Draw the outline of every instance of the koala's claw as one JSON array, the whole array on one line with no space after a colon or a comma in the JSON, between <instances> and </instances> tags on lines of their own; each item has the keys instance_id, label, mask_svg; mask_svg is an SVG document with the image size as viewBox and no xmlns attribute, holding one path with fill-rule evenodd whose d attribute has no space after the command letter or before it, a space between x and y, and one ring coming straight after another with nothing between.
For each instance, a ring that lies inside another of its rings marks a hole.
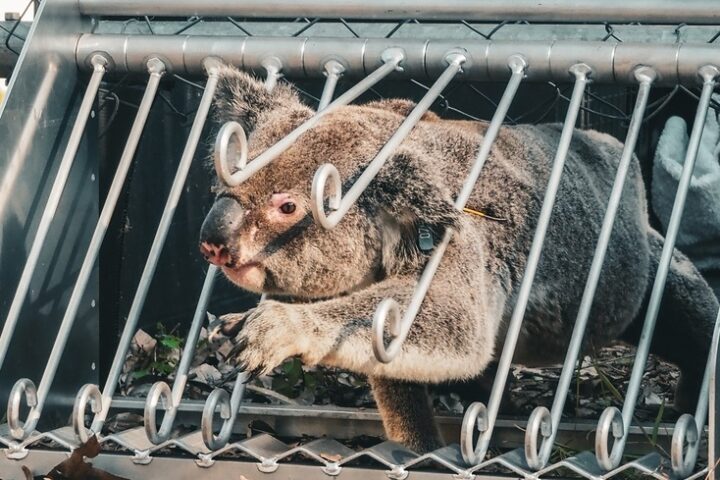
<instances>
[{"instance_id":1,"label":"koala's claw","mask_svg":"<svg viewBox=\"0 0 720 480\"><path fill-rule=\"evenodd\" d=\"M233 347L229 355L243 371L249 372L251 378L271 373L273 369L281 364L286 358L302 354L299 343L303 336L289 333L301 331L298 325L294 324L298 315L290 315L289 309L294 307L275 301L265 301L253 310L243 315L244 321L243 327L232 340Z\"/></svg>"},{"instance_id":2,"label":"koala's claw","mask_svg":"<svg viewBox=\"0 0 720 480\"><path fill-rule=\"evenodd\" d=\"M250 372L247 379L245 383L249 383L253 380L260 376L263 371L264 368L265 367L261 366L256 368Z\"/></svg>"},{"instance_id":3,"label":"koala's claw","mask_svg":"<svg viewBox=\"0 0 720 480\"><path fill-rule=\"evenodd\" d=\"M237 366L238 373L239 372L243 372L247 371L247 364L244 362L240 362Z\"/></svg>"}]
</instances>

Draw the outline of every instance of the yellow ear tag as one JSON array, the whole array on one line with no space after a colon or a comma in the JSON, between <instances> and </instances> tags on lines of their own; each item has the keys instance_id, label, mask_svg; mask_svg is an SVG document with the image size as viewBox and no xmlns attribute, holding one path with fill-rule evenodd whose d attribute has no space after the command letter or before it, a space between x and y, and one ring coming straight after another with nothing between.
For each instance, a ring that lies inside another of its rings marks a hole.
<instances>
[{"instance_id":1,"label":"yellow ear tag","mask_svg":"<svg viewBox=\"0 0 720 480\"><path fill-rule=\"evenodd\" d=\"M466 213L484 218L491 220L500 222L504 222L508 220L504 218L496 217L492 216L480 211L465 207L462 212Z\"/></svg>"}]
</instances>

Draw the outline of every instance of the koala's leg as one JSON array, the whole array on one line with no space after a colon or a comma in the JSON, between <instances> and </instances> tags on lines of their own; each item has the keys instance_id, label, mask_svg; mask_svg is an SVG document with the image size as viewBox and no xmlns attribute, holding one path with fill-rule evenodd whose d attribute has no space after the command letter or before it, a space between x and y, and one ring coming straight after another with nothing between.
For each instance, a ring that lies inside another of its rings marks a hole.
<instances>
[{"instance_id":1,"label":"koala's leg","mask_svg":"<svg viewBox=\"0 0 720 480\"><path fill-rule=\"evenodd\" d=\"M375 400L380 413L388 440L396 441L419 453L426 453L442 447L443 443L438 429L433 419L433 412L430 404L426 385L418 383L395 380L379 377L369 377L370 382Z\"/></svg>"},{"instance_id":2,"label":"koala's leg","mask_svg":"<svg viewBox=\"0 0 720 480\"><path fill-rule=\"evenodd\" d=\"M491 394L497 372L498 363L494 361L485 368L481 375L466 380L445 382L437 385L430 385L430 391L434 393L445 394L455 394L459 397L463 404L469 404L473 402L481 402L487 405ZM500 413L510 415L519 413L519 406L513 401L512 392L513 379L511 375L505 383L500 406Z\"/></svg>"},{"instance_id":3,"label":"koala's leg","mask_svg":"<svg viewBox=\"0 0 720 480\"><path fill-rule=\"evenodd\" d=\"M712 290L688 258L676 250L672 259L650 350L664 359L677 365L681 371L681 376L676 389L675 409L685 412L694 411L696 404L711 344L714 323L718 312L718 302ZM644 319L652 285L652 280L648 287L644 307L636 319L623 335L623 339L633 344L637 344ZM656 231L650 231L649 238L651 252L650 273L652 279L657 270L663 239Z\"/></svg>"},{"instance_id":4,"label":"koala's leg","mask_svg":"<svg viewBox=\"0 0 720 480\"><path fill-rule=\"evenodd\" d=\"M392 277L345 296L309 304L290 304L267 300L246 314L242 330L234 337L236 363L242 368L261 373L269 372L289 356L300 356L307 365L320 364L342 368L363 374L416 382L435 383L456 379L468 379L479 375L492 360L499 315L494 304L492 311L483 310L476 297L467 294L467 280L454 280L454 288L445 288L443 279L437 279L418 314L401 351L394 360L386 364L376 361L372 347L372 321L377 306L384 298L393 297L402 305L408 305L416 281L414 277ZM490 296L491 301L496 302L496 296Z\"/></svg>"}]
</instances>

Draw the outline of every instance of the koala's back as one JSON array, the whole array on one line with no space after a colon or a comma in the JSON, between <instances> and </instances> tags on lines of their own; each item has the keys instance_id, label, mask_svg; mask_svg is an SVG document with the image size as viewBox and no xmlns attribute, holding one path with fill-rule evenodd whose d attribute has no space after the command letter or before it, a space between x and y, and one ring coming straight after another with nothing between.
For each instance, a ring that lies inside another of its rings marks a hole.
<instances>
[{"instance_id":1,"label":"koala's back","mask_svg":"<svg viewBox=\"0 0 720 480\"><path fill-rule=\"evenodd\" d=\"M515 360L522 363L538 363L561 359L564 354L575 320L622 151L622 144L612 137L598 132L575 130L568 154L524 322ZM515 304L561 134L561 125L523 125L502 128L467 206L506 220L501 222L478 218L472 221L476 234L487 250L487 270L495 276L497 286L507 298L503 323L506 327ZM585 344L599 347L618 337L639 312L648 282L649 259L647 210L645 193L638 162L633 158L626 182L588 326ZM464 175L458 175L458 171L467 172L474 159L464 154L456 156L451 153L465 149L441 147L447 155L441 163L445 179L454 191L459 191ZM487 124L468 122L449 122L439 128L450 145L458 145L460 136L478 144ZM498 341L503 342L505 332L499 332Z\"/></svg>"}]
</instances>

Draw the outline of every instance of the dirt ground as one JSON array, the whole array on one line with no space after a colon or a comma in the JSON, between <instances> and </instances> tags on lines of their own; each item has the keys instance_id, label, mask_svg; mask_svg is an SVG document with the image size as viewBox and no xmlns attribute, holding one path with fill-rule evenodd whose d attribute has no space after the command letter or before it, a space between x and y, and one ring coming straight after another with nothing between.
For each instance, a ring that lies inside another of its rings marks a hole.
<instances>
[{"instance_id":1,"label":"dirt ground","mask_svg":"<svg viewBox=\"0 0 720 480\"><path fill-rule=\"evenodd\" d=\"M298 359L289 359L271 375L254 379L248 384L245 401L276 404L288 403L306 405L314 404L373 408L374 404L366 379L351 373L329 369L304 367ZM585 357L574 373L563 413L569 418L597 419L605 408L610 405L621 407L635 356L633 348L622 343L603 349L596 358ZM144 396L152 384L159 379L171 380L183 346L183 338L160 328L153 336L139 330L127 361L120 387L121 394L132 396ZM525 368L517 366L512 368L502 414L526 417L538 405L551 406L561 370L561 366L544 368ZM674 387L679 376L678 368L651 355L646 369L636 411L637 421L664 422L674 421L679 415L672 409ZM230 344L212 345L207 343L204 331L197 346L186 392L186 398L203 399L215 388L222 386L231 390L237 372L226 360ZM467 397L444 388L431 390L431 397L436 413L461 415L469 401L487 399Z\"/></svg>"}]
</instances>

